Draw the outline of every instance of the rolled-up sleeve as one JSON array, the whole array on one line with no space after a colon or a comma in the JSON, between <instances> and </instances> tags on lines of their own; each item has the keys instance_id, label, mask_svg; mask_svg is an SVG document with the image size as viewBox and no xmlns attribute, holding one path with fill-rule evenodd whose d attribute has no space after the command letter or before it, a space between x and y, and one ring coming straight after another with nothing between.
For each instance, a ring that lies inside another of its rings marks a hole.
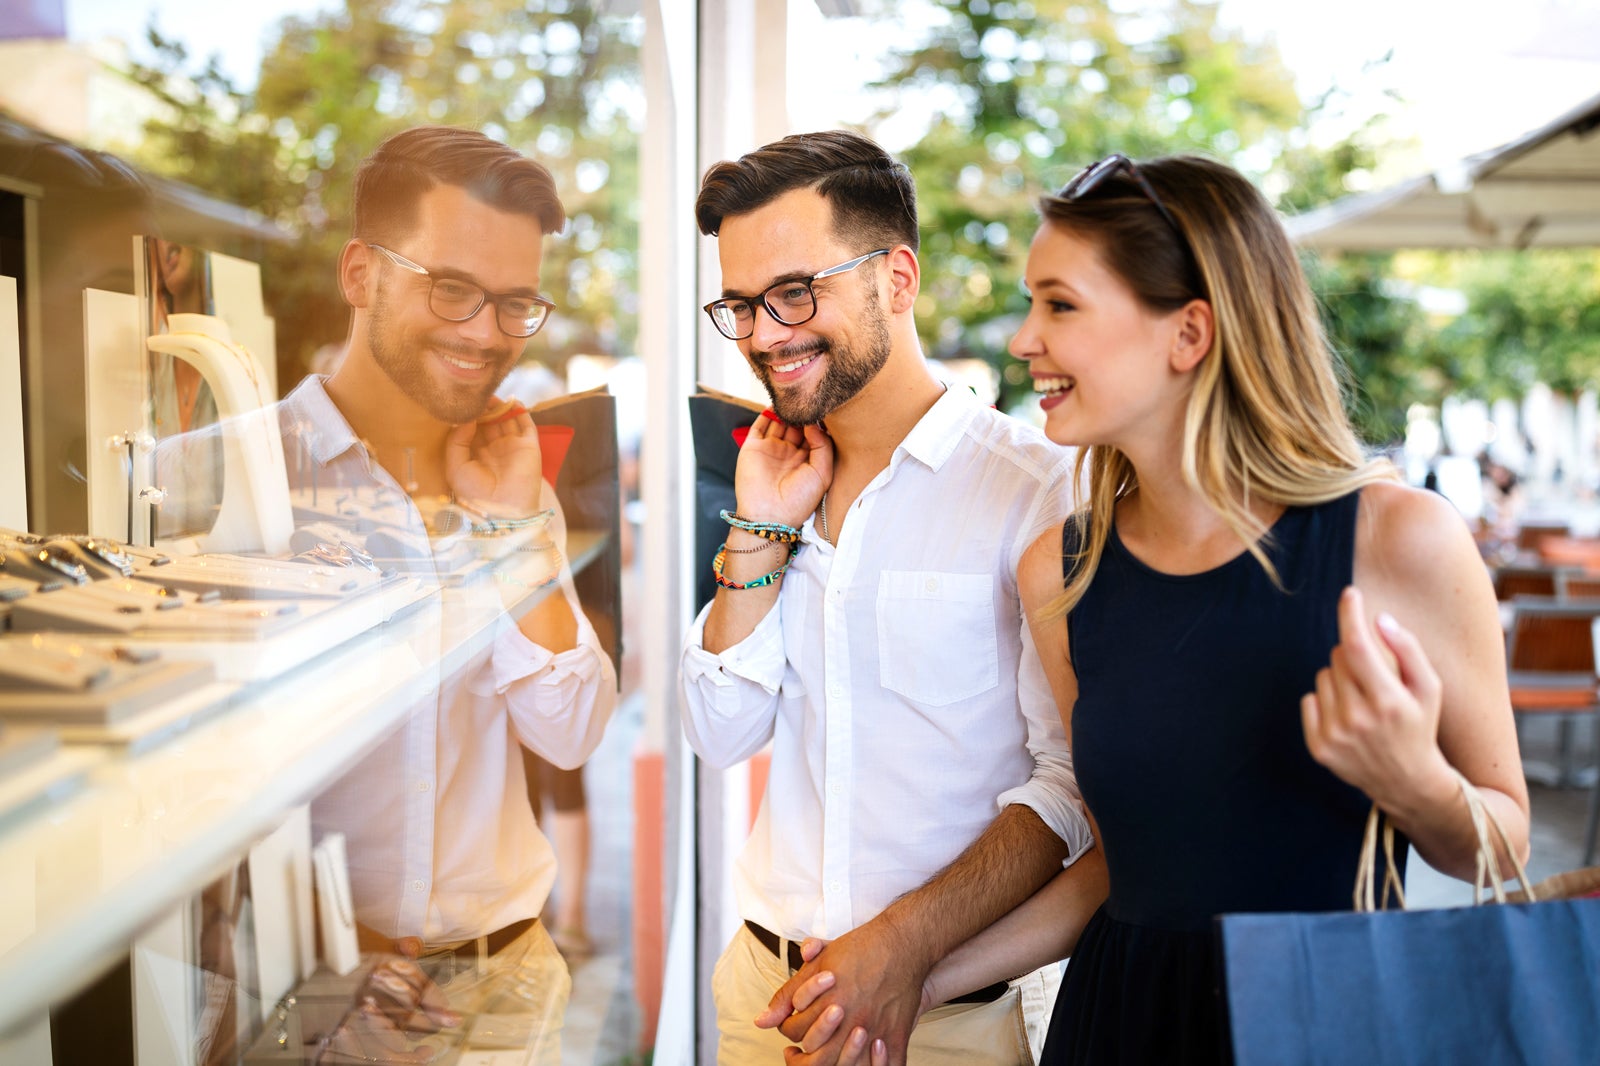
<instances>
[{"instance_id":1,"label":"rolled-up sleeve","mask_svg":"<svg viewBox=\"0 0 1600 1066\"><path fill-rule=\"evenodd\" d=\"M786 665L782 630L781 597L748 637L717 655L704 650L704 628L711 604L702 609L688 633L680 665L684 731L692 749L709 764L722 769L756 754L772 737Z\"/></svg>"},{"instance_id":2,"label":"rolled-up sleeve","mask_svg":"<svg viewBox=\"0 0 1600 1066\"><path fill-rule=\"evenodd\" d=\"M1093 839L1077 784L1069 741L1027 624L1021 624L1022 648L1018 670L1018 700L1027 724L1027 747L1035 762L1029 781L999 794L998 807L1021 803L1031 808L1068 846L1070 852L1064 864L1069 865L1091 848Z\"/></svg>"},{"instance_id":3,"label":"rolled-up sleeve","mask_svg":"<svg viewBox=\"0 0 1600 1066\"><path fill-rule=\"evenodd\" d=\"M486 677L495 693L504 698L518 740L549 762L566 770L582 764L598 746L617 701L617 685L614 668L582 610L574 604L573 613L579 629L576 647L556 654L532 641L514 624L506 624L495 640Z\"/></svg>"}]
</instances>

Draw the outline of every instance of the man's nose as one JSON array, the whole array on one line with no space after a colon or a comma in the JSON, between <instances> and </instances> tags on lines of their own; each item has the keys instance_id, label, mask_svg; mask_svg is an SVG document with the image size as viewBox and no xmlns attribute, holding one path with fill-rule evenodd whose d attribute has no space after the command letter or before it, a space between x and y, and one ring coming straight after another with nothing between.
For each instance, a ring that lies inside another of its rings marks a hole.
<instances>
[{"instance_id":1,"label":"man's nose","mask_svg":"<svg viewBox=\"0 0 1600 1066\"><path fill-rule=\"evenodd\" d=\"M498 323L497 310L493 302L486 300L476 313L466 320L457 323L458 333L485 348L501 345L506 338Z\"/></svg>"},{"instance_id":2,"label":"man's nose","mask_svg":"<svg viewBox=\"0 0 1600 1066\"><path fill-rule=\"evenodd\" d=\"M751 343L756 349L769 351L782 346L792 335L795 327L783 323L776 318L763 302L756 302L752 309L752 330Z\"/></svg>"}]
</instances>

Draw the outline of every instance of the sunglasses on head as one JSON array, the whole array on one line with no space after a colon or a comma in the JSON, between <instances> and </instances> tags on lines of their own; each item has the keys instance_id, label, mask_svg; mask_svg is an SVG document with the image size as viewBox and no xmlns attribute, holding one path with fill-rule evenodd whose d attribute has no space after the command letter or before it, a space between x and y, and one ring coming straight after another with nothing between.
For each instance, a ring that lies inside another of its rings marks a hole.
<instances>
[{"instance_id":1,"label":"sunglasses on head","mask_svg":"<svg viewBox=\"0 0 1600 1066\"><path fill-rule=\"evenodd\" d=\"M1099 186L1108 178L1120 172L1126 172L1186 244L1187 240L1183 230L1137 165L1125 155L1114 153L1088 166L1065 184L1057 195L1061 200L1074 201L1083 198Z\"/></svg>"}]
</instances>

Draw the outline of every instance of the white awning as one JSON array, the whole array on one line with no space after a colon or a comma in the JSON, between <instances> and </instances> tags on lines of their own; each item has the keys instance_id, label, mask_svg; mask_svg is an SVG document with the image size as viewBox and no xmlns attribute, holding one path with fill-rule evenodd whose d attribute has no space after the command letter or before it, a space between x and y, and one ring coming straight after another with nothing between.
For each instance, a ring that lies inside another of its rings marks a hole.
<instances>
[{"instance_id":1,"label":"white awning","mask_svg":"<svg viewBox=\"0 0 1600 1066\"><path fill-rule=\"evenodd\" d=\"M1549 124L1499 148L1466 158L1459 165L1382 190L1350 196L1285 221L1291 237L1303 247L1332 251L1375 251L1411 248L1507 248L1600 246L1600 96L1596 96Z\"/></svg>"}]
</instances>

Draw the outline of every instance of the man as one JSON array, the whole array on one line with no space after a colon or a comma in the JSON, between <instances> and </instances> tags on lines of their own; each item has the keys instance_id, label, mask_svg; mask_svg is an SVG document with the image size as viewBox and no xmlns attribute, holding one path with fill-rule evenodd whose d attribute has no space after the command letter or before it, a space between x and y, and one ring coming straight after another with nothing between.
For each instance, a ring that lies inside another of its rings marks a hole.
<instances>
[{"instance_id":1,"label":"man","mask_svg":"<svg viewBox=\"0 0 1600 1066\"><path fill-rule=\"evenodd\" d=\"M885 1040L890 1061L932 1063L1031 1063L1041 1046L1059 975L1054 965L937 1005L921 1003L924 981L937 960L1030 896L1091 845L1059 716L1025 632L1013 576L1022 549L1066 514L1069 458L1033 430L938 382L923 357L912 318L920 281L914 187L907 170L862 136L833 132L791 136L706 172L695 208L702 233L717 236L724 294L705 308L765 385L775 410L758 418L741 450L734 481L738 507L717 563L719 590L690 631L682 663L689 742L708 763L726 767L773 743L767 794L734 876L742 925L713 976L722 1064L772 1062L833 1004L846 1014L818 1058L827 1062L868 1034ZM834 974L834 987L777 1031L755 1027L755 1017L821 968ZM808 936L831 941L817 960L801 969L797 945ZM1100 877L1098 859L1073 866L1064 876Z\"/></svg>"},{"instance_id":2,"label":"man","mask_svg":"<svg viewBox=\"0 0 1600 1066\"><path fill-rule=\"evenodd\" d=\"M525 409L515 406L496 419L481 417L551 307L539 294L542 238L565 225L551 174L540 164L476 132L426 126L396 134L364 161L356 177L353 232L338 261L338 282L351 313L346 355L332 376L305 378L278 408L297 506L314 483L324 512L337 497L403 514L411 539L426 554L427 514L446 498L468 515L516 528L555 504L553 490L542 479L538 435ZM354 910L364 948L414 956L488 1048L526 1047L528 1061L559 1062L559 1031L571 980L538 917L555 878L555 857L529 806L521 750L524 745L558 766L574 767L594 752L615 700L614 671L576 600L568 573L557 588L514 625L505 616L492 645L459 670L445 670L396 731L312 804L315 828L346 835ZM448 590L439 609L441 631L475 613L499 614L502 585L484 580ZM420 637L419 655L438 657L443 639L433 630Z\"/></svg>"}]
</instances>

